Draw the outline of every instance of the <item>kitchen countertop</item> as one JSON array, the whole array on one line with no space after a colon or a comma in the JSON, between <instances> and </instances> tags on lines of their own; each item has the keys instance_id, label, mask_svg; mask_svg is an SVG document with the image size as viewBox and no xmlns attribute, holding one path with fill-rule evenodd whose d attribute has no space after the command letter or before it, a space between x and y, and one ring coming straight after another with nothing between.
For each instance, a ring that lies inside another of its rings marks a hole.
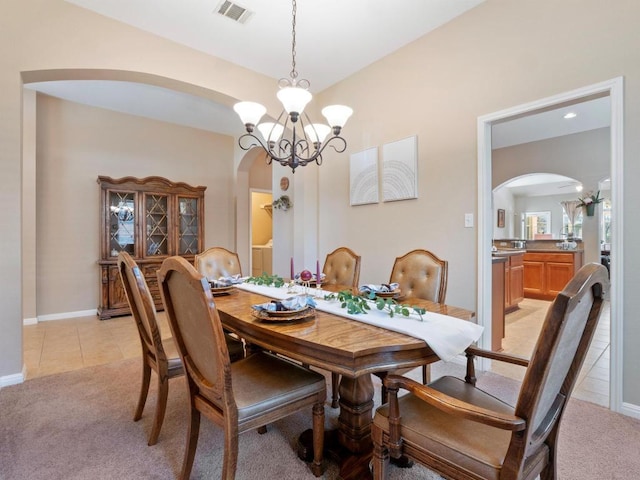
<instances>
[{"instance_id":1,"label":"kitchen countertop","mask_svg":"<svg viewBox=\"0 0 640 480\"><path fill-rule=\"evenodd\" d=\"M508 256L520 254L524 254L528 251L524 249L498 249L497 251L493 251L491 255L499 257L502 256Z\"/></svg>"},{"instance_id":2,"label":"kitchen countertop","mask_svg":"<svg viewBox=\"0 0 640 480\"><path fill-rule=\"evenodd\" d=\"M555 248L541 249L543 248L537 248L535 249L529 249L525 252L530 253L566 253L583 252L582 248L567 249Z\"/></svg>"},{"instance_id":3,"label":"kitchen countertop","mask_svg":"<svg viewBox=\"0 0 640 480\"><path fill-rule=\"evenodd\" d=\"M491 253L493 257L503 257L520 254L531 253L566 253L583 252L583 249L579 248L566 250L559 248L537 248L533 249L500 249Z\"/></svg>"}]
</instances>

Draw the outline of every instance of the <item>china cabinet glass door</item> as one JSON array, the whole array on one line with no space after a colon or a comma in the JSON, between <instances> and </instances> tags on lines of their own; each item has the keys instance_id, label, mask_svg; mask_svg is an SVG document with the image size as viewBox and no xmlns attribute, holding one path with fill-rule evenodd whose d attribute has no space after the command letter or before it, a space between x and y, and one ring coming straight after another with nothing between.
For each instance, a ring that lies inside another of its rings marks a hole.
<instances>
[{"instance_id":1,"label":"china cabinet glass door","mask_svg":"<svg viewBox=\"0 0 640 480\"><path fill-rule=\"evenodd\" d=\"M200 231L199 218L198 199L190 197L178 197L178 214L179 220L178 243L178 255L184 255L199 253L199 229Z\"/></svg>"},{"instance_id":2,"label":"china cabinet glass door","mask_svg":"<svg viewBox=\"0 0 640 480\"><path fill-rule=\"evenodd\" d=\"M168 196L155 194L145 194L145 239L144 256L164 255L168 255L169 251L169 240L168 227L169 221L168 200Z\"/></svg>"},{"instance_id":3,"label":"china cabinet glass door","mask_svg":"<svg viewBox=\"0 0 640 480\"><path fill-rule=\"evenodd\" d=\"M109 252L111 256L117 256L120 251L124 251L132 255L135 254L135 193L133 192L125 192L111 191L109 194L109 212L108 216L109 230Z\"/></svg>"}]
</instances>

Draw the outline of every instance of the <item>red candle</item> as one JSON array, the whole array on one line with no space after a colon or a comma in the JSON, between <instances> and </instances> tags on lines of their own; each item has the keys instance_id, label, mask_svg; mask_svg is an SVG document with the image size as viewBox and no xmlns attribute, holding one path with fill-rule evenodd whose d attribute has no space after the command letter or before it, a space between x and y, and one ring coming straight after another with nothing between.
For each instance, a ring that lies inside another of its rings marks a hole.
<instances>
[{"instance_id":1,"label":"red candle","mask_svg":"<svg viewBox=\"0 0 640 480\"><path fill-rule=\"evenodd\" d=\"M291 281L293 281L295 276L294 271L294 264L293 257L291 257L290 262L290 277Z\"/></svg>"}]
</instances>

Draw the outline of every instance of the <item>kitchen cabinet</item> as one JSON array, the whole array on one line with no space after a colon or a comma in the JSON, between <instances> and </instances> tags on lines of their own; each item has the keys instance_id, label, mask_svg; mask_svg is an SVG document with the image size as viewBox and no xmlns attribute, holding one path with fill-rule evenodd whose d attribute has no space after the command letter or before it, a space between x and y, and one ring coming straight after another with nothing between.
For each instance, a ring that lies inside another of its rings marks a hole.
<instances>
[{"instance_id":1,"label":"kitchen cabinet","mask_svg":"<svg viewBox=\"0 0 640 480\"><path fill-rule=\"evenodd\" d=\"M119 251L127 251L137 263L147 283L157 309L162 311L163 305L156 276L156 272L167 257L179 254L193 264L194 255L202 251L204 240L204 192L206 187L195 187L182 183L175 183L161 177L134 178L128 177L117 179L101 176L97 178L101 189L101 240L99 265L100 269L100 295L98 313L99 319L107 319L113 316L130 314L129 304L119 276L117 258Z\"/></svg>"},{"instance_id":2,"label":"kitchen cabinet","mask_svg":"<svg viewBox=\"0 0 640 480\"><path fill-rule=\"evenodd\" d=\"M518 305L524 298L524 253L508 254L505 266L505 313L510 313L518 309Z\"/></svg>"},{"instance_id":3,"label":"kitchen cabinet","mask_svg":"<svg viewBox=\"0 0 640 480\"><path fill-rule=\"evenodd\" d=\"M561 252L533 252L529 251L524 256L524 297L546 300L554 300L557 295L573 277L582 266L583 262L583 251Z\"/></svg>"}]
</instances>

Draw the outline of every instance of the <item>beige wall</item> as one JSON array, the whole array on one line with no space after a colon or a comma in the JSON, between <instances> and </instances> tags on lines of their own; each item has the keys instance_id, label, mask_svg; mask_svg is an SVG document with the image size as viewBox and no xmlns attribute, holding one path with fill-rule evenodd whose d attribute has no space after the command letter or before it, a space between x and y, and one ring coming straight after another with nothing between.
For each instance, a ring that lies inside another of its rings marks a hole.
<instances>
[{"instance_id":1,"label":"beige wall","mask_svg":"<svg viewBox=\"0 0 640 480\"><path fill-rule=\"evenodd\" d=\"M193 93L231 105L238 99L252 98L266 105L272 115L278 111L277 101L273 93L274 80L229 63L149 34L59 0L4 0L0 23L0 178L0 202L6 208L0 209L0 223L3 233L0 238L0 312L0 383L9 383L20 378L22 369L22 245L21 241L22 191L22 152L21 137L23 104L22 95L22 80L33 81L63 79L116 79L146 82ZM219 186L222 190L234 187L225 183ZM25 215L29 206L25 203ZM27 242L25 248L31 248Z\"/></svg>"},{"instance_id":2,"label":"beige wall","mask_svg":"<svg viewBox=\"0 0 640 480\"><path fill-rule=\"evenodd\" d=\"M320 251L327 251L336 244L346 244L362 256L362 282L378 282L388 277L394 257L416 247L426 247L450 262L447 302L475 310L477 285L477 228L464 228L464 213L477 213L477 117L624 75L624 220L624 285L617 286L623 289L624 344L623 401L640 406L640 379L633 366L640 363L640 350L634 347L640 340L640 322L636 321L640 300L636 292L640 283L640 270L629 266L640 264L640 251L634 247L640 231L639 211L640 191L636 185L640 176L640 137L636 133L640 127L640 62L636 61L640 43L637 26L640 19L640 1L565 0L489 0L462 16L321 93L318 104L346 101L356 111L344 130L351 153L414 135L418 135L418 200L349 207L349 164L347 156L328 155L320 172Z\"/></svg>"},{"instance_id":3,"label":"beige wall","mask_svg":"<svg viewBox=\"0 0 640 480\"><path fill-rule=\"evenodd\" d=\"M492 187L496 188L510 179L529 173L553 173L567 176L582 182L585 191L597 190L599 182L610 176L610 128L601 128L595 130L493 150L492 155Z\"/></svg>"},{"instance_id":4,"label":"beige wall","mask_svg":"<svg viewBox=\"0 0 640 480\"><path fill-rule=\"evenodd\" d=\"M125 176L144 177L154 175L189 184L206 186L205 197L205 247L216 245L234 248L234 240L231 189L233 178L233 137L77 104L38 94L37 111L37 260L37 316L96 309L99 297L99 272L96 262L100 257L100 216L98 175L120 178Z\"/></svg>"},{"instance_id":5,"label":"beige wall","mask_svg":"<svg viewBox=\"0 0 640 480\"><path fill-rule=\"evenodd\" d=\"M640 17L640 4L635 0L604 2L600 0L487 0L484 4L318 95L317 104L346 103L356 109L344 132L350 146L344 156L328 152L318 174L296 173L292 190L294 209L287 218L306 229L317 225L320 235L309 242L310 248L323 254L345 244L362 255L362 282L387 280L394 257L416 247L426 247L450 261L448 302L475 310L476 303L477 228L463 228L464 213L477 213L477 169L476 124L478 116L619 76L625 76L624 212L626 265L640 265L640 254L634 246L640 232L637 207L640 193L634 185L640 177L640 137L634 133L640 129L640 66L636 53L640 47L637 25ZM21 273L20 251L21 145L21 72L48 69L100 69L142 72L146 80L174 79L180 88L190 87L230 105L234 99L254 99L267 105L272 114L279 110L273 92L273 80L96 15L58 0L5 0L0 25L0 194L1 209L0 266L4 274L0 282L0 378L19 373L22 367L21 346ZM410 136L418 135L419 163L419 199L349 208L348 154ZM634 346L640 339L640 322L635 321L640 304L636 291L640 282L640 272L634 268L624 269L624 402L640 406L640 379L632 369L640 360L640 352ZM274 265L284 264L286 255L274 252ZM318 191L320 207L311 204L311 194ZM308 249L294 241L293 249ZM309 177L313 183L302 184Z\"/></svg>"}]
</instances>

